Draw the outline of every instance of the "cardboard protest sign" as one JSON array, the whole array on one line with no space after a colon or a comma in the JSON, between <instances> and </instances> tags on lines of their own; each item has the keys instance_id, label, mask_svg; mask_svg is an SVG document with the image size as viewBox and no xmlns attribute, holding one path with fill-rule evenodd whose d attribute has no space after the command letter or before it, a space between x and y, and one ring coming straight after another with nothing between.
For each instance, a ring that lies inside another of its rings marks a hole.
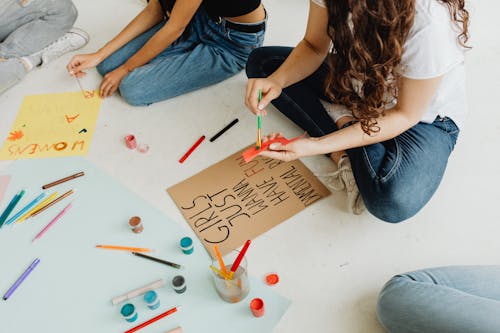
<instances>
[{"instance_id":1,"label":"cardboard protest sign","mask_svg":"<svg viewBox=\"0 0 500 333\"><path fill-rule=\"evenodd\" d=\"M330 194L329 190L317 179L303 163L298 160L290 162L283 162L259 156L248 163L244 161L241 150L225 159L189 178L167 189L170 195L191 227L212 257L214 257L213 248L214 243L218 245L223 255L239 247L248 239L252 239L301 211L308 206Z\"/></svg>"},{"instance_id":2,"label":"cardboard protest sign","mask_svg":"<svg viewBox=\"0 0 500 333\"><path fill-rule=\"evenodd\" d=\"M87 154L93 135L102 99L96 95L90 98L85 98L80 91L67 93L31 95L25 97L13 126L0 152L0 160L11 160L27 158L59 157L64 156L83 155Z\"/></svg>"}]
</instances>

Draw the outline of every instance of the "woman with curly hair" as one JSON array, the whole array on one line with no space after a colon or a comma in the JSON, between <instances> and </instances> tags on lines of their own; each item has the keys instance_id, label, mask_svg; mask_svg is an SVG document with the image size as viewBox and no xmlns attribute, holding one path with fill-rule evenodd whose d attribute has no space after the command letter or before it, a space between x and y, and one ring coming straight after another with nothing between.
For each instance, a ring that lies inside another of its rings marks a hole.
<instances>
[{"instance_id":1,"label":"woman with curly hair","mask_svg":"<svg viewBox=\"0 0 500 333\"><path fill-rule=\"evenodd\" d=\"M306 35L295 48L277 47L258 48L250 56L247 65L248 84L246 94L246 105L254 114L266 114L265 108L270 102L312 136L284 145L276 143L261 155L286 161L318 154L327 154L339 165L329 182L334 189L346 189L349 210L358 215L364 208L381 220L394 223L401 222L415 215L430 199L440 183L466 113L464 52L467 48L469 15L462 0L311 0ZM262 100L258 102L259 89L262 93Z\"/></svg>"}]
</instances>

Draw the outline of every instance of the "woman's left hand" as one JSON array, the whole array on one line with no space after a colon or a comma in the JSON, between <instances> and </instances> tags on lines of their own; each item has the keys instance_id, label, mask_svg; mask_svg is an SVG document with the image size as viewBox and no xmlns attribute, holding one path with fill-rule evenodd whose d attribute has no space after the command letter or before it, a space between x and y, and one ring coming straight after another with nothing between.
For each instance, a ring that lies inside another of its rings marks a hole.
<instances>
[{"instance_id":1,"label":"woman's left hand","mask_svg":"<svg viewBox=\"0 0 500 333\"><path fill-rule=\"evenodd\" d=\"M129 72L123 67L121 66L116 69L110 72L105 75L102 81L99 89L101 97L108 97L112 95L119 88L120 84L123 79Z\"/></svg>"},{"instance_id":2,"label":"woman's left hand","mask_svg":"<svg viewBox=\"0 0 500 333\"><path fill-rule=\"evenodd\" d=\"M302 157L314 155L314 148L316 139L312 138L302 138L284 145L278 142L274 143L270 145L269 150L262 151L259 155L266 157L284 161L291 161ZM263 142L282 136L280 132L277 134L273 133L263 138Z\"/></svg>"}]
</instances>

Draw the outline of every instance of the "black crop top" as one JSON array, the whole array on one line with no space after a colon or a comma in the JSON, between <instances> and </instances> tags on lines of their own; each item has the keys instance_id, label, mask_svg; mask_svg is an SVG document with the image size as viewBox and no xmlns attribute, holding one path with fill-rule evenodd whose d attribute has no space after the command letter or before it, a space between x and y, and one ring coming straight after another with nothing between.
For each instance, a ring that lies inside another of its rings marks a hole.
<instances>
[{"instance_id":1,"label":"black crop top","mask_svg":"<svg viewBox=\"0 0 500 333\"><path fill-rule=\"evenodd\" d=\"M261 0L203 0L202 4L207 12L211 17L235 17L247 14L259 7ZM176 1L164 0L159 0L162 7L165 12L170 11L173 5L169 4Z\"/></svg>"}]
</instances>

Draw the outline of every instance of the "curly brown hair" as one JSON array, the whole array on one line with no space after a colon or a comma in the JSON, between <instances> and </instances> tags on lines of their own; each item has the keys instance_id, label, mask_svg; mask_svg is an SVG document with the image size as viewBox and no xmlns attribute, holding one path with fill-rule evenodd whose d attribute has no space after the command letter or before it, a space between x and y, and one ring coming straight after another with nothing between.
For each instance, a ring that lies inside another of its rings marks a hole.
<instances>
[{"instance_id":1,"label":"curly brown hair","mask_svg":"<svg viewBox=\"0 0 500 333\"><path fill-rule=\"evenodd\" d=\"M415 9L415 0L326 0L329 18L328 33L333 43L333 48L329 56L330 72L329 79L325 82L327 95L338 103L346 105L353 113L354 117L359 121L364 132L370 135L379 131L377 120L379 116L384 114L387 103L397 97L397 84L399 76L396 69L400 63L404 49L404 45L414 21ZM469 14L465 7L464 0L436 0L448 6L452 20L460 27L462 33L457 37L461 45L465 47L469 37L468 32Z\"/></svg>"}]
</instances>

